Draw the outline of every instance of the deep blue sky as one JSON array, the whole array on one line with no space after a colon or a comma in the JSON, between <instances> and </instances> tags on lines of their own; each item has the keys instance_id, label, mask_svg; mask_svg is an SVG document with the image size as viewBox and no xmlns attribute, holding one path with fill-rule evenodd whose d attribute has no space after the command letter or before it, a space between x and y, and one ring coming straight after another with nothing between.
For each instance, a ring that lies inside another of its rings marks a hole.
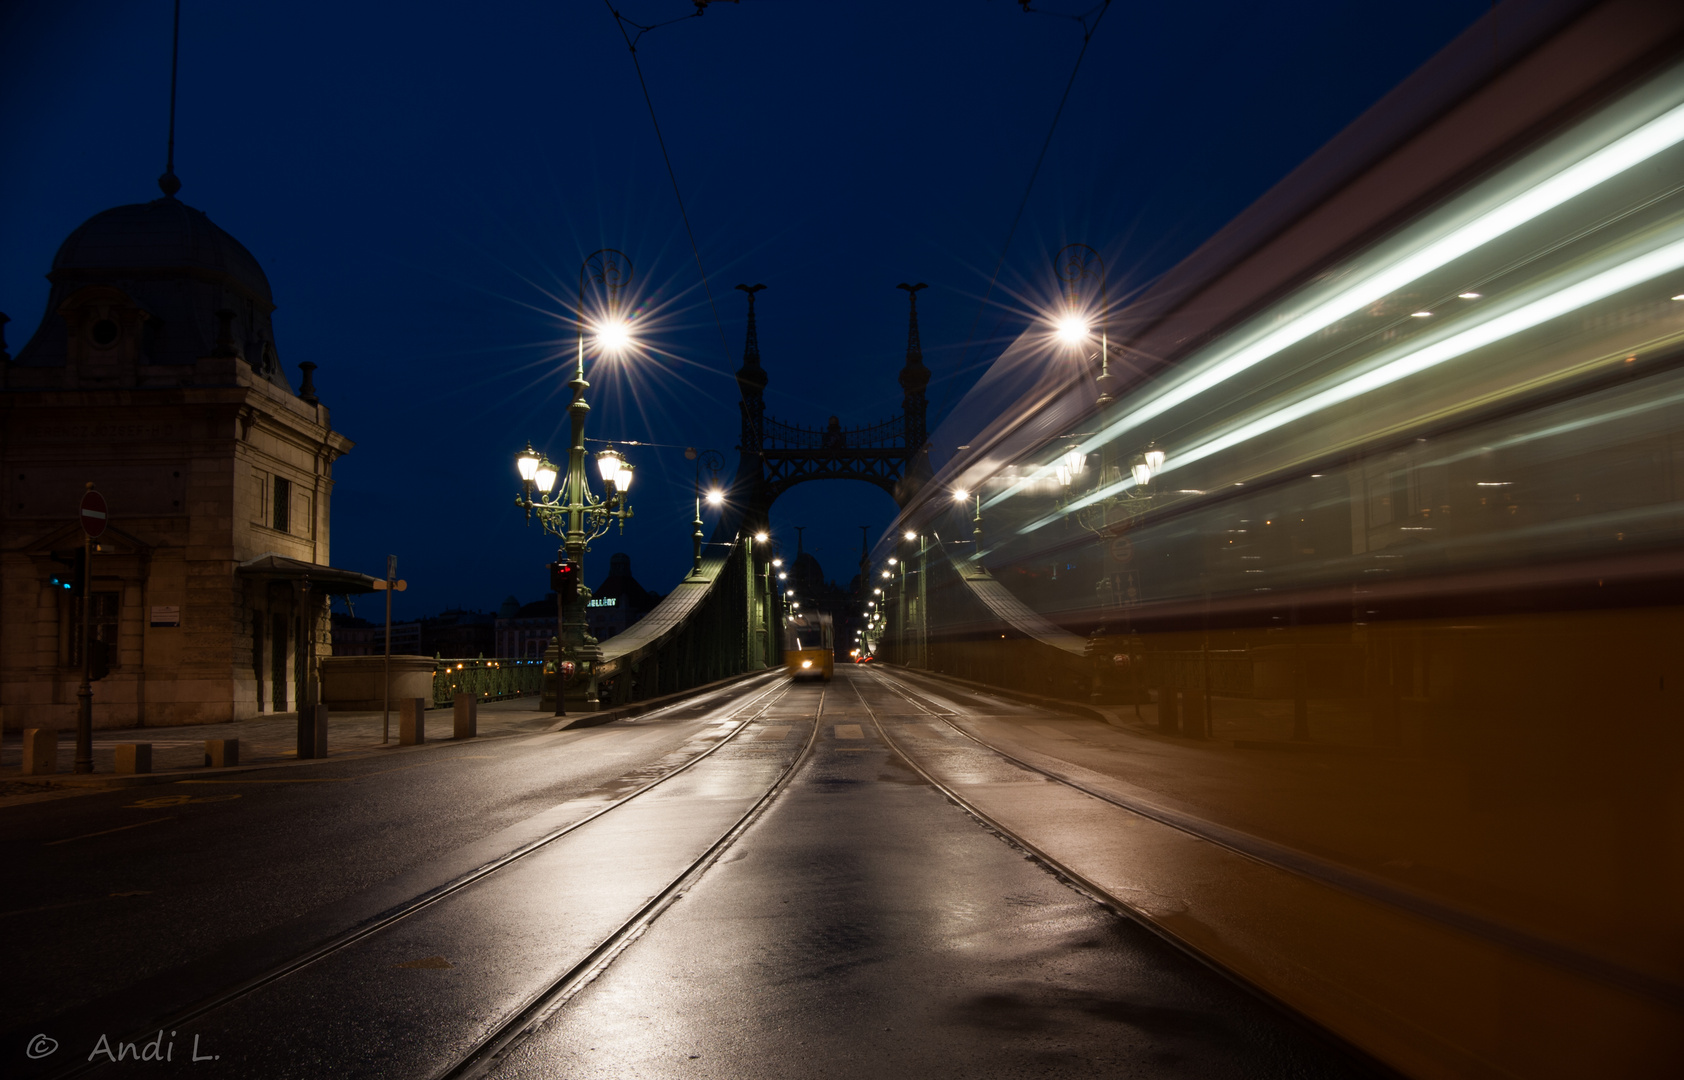
<instances>
[{"instance_id":1,"label":"deep blue sky","mask_svg":"<svg viewBox=\"0 0 1684 1080\"><path fill-rule=\"evenodd\" d=\"M961 350L1082 39L1080 25L999 0L937 0L899 5L747 0L647 34L638 50L702 253L727 342L721 346L629 56L605 5L595 1L229 4L184 0L176 156L183 198L242 241L264 265L275 291L277 344L285 365L316 361L318 392L356 448L336 466L331 562L376 574L391 551L410 584L400 616L538 597L554 544L513 510L513 454L526 440L564 451L566 316L582 255L610 245L636 261L651 356L593 370L591 433L675 444L636 450L635 520L594 547L586 577L594 586L613 551L629 551L642 584L664 593L688 567L691 471L682 446L718 447L734 462L744 302L734 283L762 282L760 331L772 415L805 423L875 421L897 412L907 309L897 281L928 281L920 305L934 421L1023 323L1016 296L1049 293L1051 253L1071 240L1103 251L1116 289L1145 283L1190 251L1488 9L1484 0L1426 0L1406 7L1345 2L1114 4L1098 28L990 304L968 354ZM100 209L157 198L167 124L171 0L65 0L7 5L0 13L0 295L14 354L38 326L49 290L43 276L62 237ZM829 575L847 582L865 523L883 530L895 510L888 496L860 483L801 486L774 506L774 529L790 551L798 524ZM626 16L647 24L687 14L690 0L617 0ZM1082 12L1090 0L1044 0L1050 10Z\"/></svg>"}]
</instances>

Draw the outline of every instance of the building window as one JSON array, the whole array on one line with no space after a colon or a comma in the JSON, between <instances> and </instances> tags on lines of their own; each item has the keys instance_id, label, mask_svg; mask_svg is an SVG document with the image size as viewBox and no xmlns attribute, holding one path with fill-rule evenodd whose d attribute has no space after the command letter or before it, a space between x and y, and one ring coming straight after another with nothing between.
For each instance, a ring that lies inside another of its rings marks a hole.
<instances>
[{"instance_id":1,"label":"building window","mask_svg":"<svg viewBox=\"0 0 1684 1080\"><path fill-rule=\"evenodd\" d=\"M93 629L93 639L105 649L107 665L116 667L120 598L118 591L90 593L88 602L89 614ZM82 668L84 646L89 637L83 632L81 601L72 600L72 628L69 652L69 665L74 668Z\"/></svg>"},{"instance_id":2,"label":"building window","mask_svg":"<svg viewBox=\"0 0 1684 1080\"><path fill-rule=\"evenodd\" d=\"M271 527L279 531L286 532L290 531L291 481L276 476L273 481L273 493Z\"/></svg>"}]
</instances>

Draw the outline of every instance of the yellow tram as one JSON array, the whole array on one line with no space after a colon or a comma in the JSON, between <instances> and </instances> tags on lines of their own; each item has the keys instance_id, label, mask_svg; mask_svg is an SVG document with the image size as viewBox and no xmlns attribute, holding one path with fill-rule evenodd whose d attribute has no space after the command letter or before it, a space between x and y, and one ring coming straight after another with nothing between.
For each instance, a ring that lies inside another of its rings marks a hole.
<instances>
[{"instance_id":1,"label":"yellow tram","mask_svg":"<svg viewBox=\"0 0 1684 1080\"><path fill-rule=\"evenodd\" d=\"M783 634L784 661L789 674L795 678L821 678L827 682L832 679L834 670L834 631L830 614L796 612L786 616Z\"/></svg>"}]
</instances>

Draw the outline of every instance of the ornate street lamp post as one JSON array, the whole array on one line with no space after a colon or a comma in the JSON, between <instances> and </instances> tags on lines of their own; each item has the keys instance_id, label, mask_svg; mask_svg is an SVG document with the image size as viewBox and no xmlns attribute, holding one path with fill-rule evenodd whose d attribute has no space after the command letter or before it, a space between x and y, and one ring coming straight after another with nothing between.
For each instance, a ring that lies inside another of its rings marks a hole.
<instances>
[{"instance_id":1,"label":"ornate street lamp post","mask_svg":"<svg viewBox=\"0 0 1684 1080\"><path fill-rule=\"evenodd\" d=\"M694 446L685 450L685 457L695 462L695 515L693 535L693 575L701 574L701 559L703 543L703 523L700 510L702 495L700 487L700 472L704 466L708 469L711 477L708 498L710 505L719 505L723 500L723 493L717 490L717 476L724 464L723 456L717 450L709 449L699 451Z\"/></svg>"},{"instance_id":2,"label":"ornate street lamp post","mask_svg":"<svg viewBox=\"0 0 1684 1080\"><path fill-rule=\"evenodd\" d=\"M566 668L572 666L584 680L583 706L588 712L598 708L596 640L588 634L585 612L590 592L583 584L583 558L590 542L634 515L627 498L634 470L611 445L596 455L606 497L598 498L589 488L584 433L589 407L584 398L586 337L585 294L587 279L605 292L605 312L594 328L599 350L616 354L631 345L629 330L620 312L621 291L631 283L634 269L628 257L614 249L601 249L583 260L579 275L577 356L573 376L567 385L573 392L569 410L571 436L565 476L544 456L529 446L515 458L523 489L515 504L526 511L528 523L535 512L543 528L562 539L554 578L558 588L558 629L556 665L556 715L565 715ZM562 485L552 496L559 477Z\"/></svg>"}]
</instances>

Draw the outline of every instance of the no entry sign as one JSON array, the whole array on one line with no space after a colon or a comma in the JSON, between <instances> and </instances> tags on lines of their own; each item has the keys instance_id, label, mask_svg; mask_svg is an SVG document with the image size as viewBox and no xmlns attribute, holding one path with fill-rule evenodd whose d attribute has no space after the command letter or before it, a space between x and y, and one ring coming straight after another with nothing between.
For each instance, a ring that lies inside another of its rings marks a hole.
<instances>
[{"instance_id":1,"label":"no entry sign","mask_svg":"<svg viewBox=\"0 0 1684 1080\"><path fill-rule=\"evenodd\" d=\"M103 534L107 526L107 505L102 495L90 488L83 496L80 506L80 519L83 530L91 538L96 538Z\"/></svg>"}]
</instances>

